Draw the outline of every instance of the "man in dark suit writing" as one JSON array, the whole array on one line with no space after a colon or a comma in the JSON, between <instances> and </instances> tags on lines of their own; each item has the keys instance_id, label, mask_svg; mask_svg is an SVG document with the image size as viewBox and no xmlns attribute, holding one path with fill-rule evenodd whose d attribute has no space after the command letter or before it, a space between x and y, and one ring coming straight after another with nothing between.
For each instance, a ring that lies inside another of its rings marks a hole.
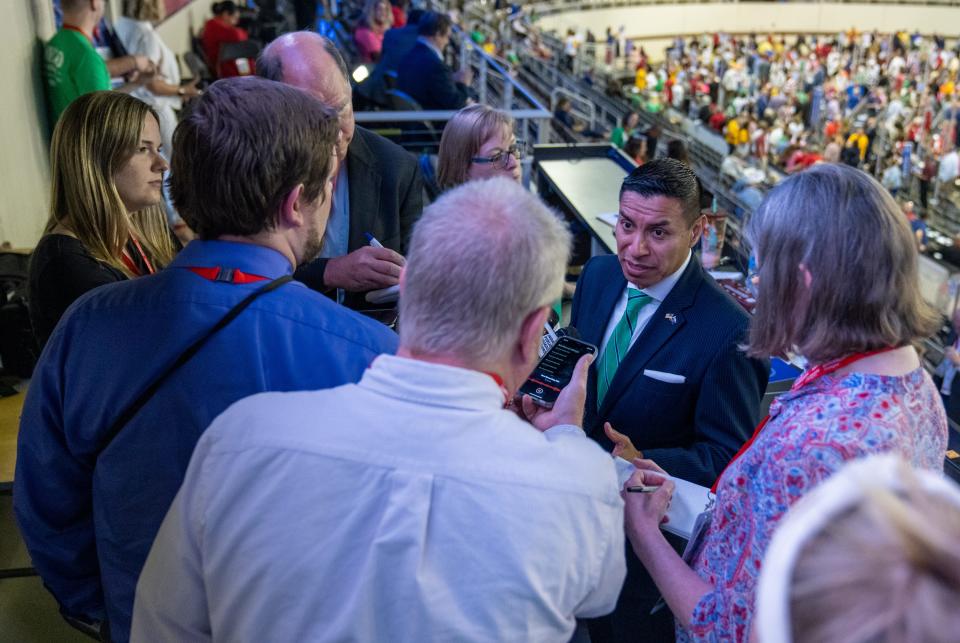
<instances>
[{"instance_id":1,"label":"man in dark suit writing","mask_svg":"<svg viewBox=\"0 0 960 643\"><path fill-rule=\"evenodd\" d=\"M767 364L747 357L737 346L746 339L749 315L717 286L691 252L703 229L697 178L687 166L672 159L658 159L637 168L623 182L616 228L617 256L597 256L584 267L573 304L571 321L584 340L599 346L599 356L591 370L583 429L608 450L614 445L604 433L605 422L628 437L645 458L652 459L671 475L709 487L756 426L769 371ZM658 640L647 617L659 594L631 550L628 554L628 577L616 611L604 623L591 626L594 641ZM673 636L667 624L665 636Z\"/></svg>"},{"instance_id":2,"label":"man in dark suit writing","mask_svg":"<svg viewBox=\"0 0 960 643\"><path fill-rule=\"evenodd\" d=\"M355 125L352 103L352 92L345 63L332 42L313 32L295 32L276 39L262 53L257 66L259 75L305 90L338 114L341 132L336 151L341 164L335 179L331 212L320 258L298 269L294 277L316 290L331 293L340 292L343 303L352 308L363 308L365 291L397 285L404 261L403 254L414 223L422 211L422 180L415 158L400 147L374 133ZM369 245L368 232L385 247Z\"/></svg>"}]
</instances>

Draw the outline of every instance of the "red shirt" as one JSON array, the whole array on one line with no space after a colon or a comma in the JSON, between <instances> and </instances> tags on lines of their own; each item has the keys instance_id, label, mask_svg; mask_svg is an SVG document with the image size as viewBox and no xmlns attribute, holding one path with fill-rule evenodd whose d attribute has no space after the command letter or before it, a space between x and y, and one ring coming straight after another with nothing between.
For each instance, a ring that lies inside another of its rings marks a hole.
<instances>
[{"instance_id":1,"label":"red shirt","mask_svg":"<svg viewBox=\"0 0 960 643\"><path fill-rule=\"evenodd\" d=\"M401 8L397 6L392 5L391 8L393 16L393 28L400 28L405 26L407 22L407 17L405 11Z\"/></svg>"},{"instance_id":2,"label":"red shirt","mask_svg":"<svg viewBox=\"0 0 960 643\"><path fill-rule=\"evenodd\" d=\"M222 78L254 74L256 61L249 59L249 70L242 74L235 60L227 61L220 65L219 60L219 53L223 43L242 42L248 40L248 34L244 29L229 25L213 17L205 24L201 38L202 45L207 61L218 78Z\"/></svg>"}]
</instances>

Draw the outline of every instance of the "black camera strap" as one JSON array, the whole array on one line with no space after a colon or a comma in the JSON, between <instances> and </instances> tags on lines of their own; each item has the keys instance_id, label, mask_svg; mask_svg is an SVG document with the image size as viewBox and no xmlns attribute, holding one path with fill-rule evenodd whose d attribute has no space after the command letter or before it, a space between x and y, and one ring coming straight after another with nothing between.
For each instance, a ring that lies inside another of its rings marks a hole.
<instances>
[{"instance_id":1,"label":"black camera strap","mask_svg":"<svg viewBox=\"0 0 960 643\"><path fill-rule=\"evenodd\" d=\"M185 349L170 366L155 379L117 418L110 427L103 439L97 453L102 453L129 422L156 393L165 382L179 369L194 357L199 351L210 339L234 320L259 297L268 293L293 280L293 276L288 274L273 280L251 293L233 307L212 327L202 336Z\"/></svg>"}]
</instances>

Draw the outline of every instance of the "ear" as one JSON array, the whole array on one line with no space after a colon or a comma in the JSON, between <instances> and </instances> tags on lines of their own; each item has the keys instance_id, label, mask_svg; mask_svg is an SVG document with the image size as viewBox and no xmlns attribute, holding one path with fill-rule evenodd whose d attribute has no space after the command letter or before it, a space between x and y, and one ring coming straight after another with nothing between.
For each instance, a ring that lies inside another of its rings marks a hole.
<instances>
[{"instance_id":1,"label":"ear","mask_svg":"<svg viewBox=\"0 0 960 643\"><path fill-rule=\"evenodd\" d=\"M541 337L543 333L543 326L546 321L548 313L548 306L544 306L535 310L526 316L521 325L519 340L519 344L520 357L524 364L534 362L538 351Z\"/></svg>"},{"instance_id":2,"label":"ear","mask_svg":"<svg viewBox=\"0 0 960 643\"><path fill-rule=\"evenodd\" d=\"M703 233L707 220L705 215L700 215L695 221L691 229L691 237L689 245L690 249L694 247L700 239Z\"/></svg>"},{"instance_id":3,"label":"ear","mask_svg":"<svg viewBox=\"0 0 960 643\"><path fill-rule=\"evenodd\" d=\"M281 203L278 219L278 227L293 228L297 228L303 226L305 220L303 212L303 205L302 201L304 186L303 184L298 184L284 197Z\"/></svg>"}]
</instances>

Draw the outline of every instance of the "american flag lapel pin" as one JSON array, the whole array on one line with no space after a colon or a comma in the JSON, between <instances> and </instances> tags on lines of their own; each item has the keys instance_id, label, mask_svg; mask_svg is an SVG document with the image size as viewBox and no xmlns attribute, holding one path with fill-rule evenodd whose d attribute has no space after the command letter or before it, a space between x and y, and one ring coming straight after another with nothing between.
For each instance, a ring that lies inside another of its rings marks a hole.
<instances>
[{"instance_id":1,"label":"american flag lapel pin","mask_svg":"<svg viewBox=\"0 0 960 643\"><path fill-rule=\"evenodd\" d=\"M670 323L675 325L677 322L677 318L675 314L671 313L667 313L666 315L665 313L665 319L669 321Z\"/></svg>"}]
</instances>

